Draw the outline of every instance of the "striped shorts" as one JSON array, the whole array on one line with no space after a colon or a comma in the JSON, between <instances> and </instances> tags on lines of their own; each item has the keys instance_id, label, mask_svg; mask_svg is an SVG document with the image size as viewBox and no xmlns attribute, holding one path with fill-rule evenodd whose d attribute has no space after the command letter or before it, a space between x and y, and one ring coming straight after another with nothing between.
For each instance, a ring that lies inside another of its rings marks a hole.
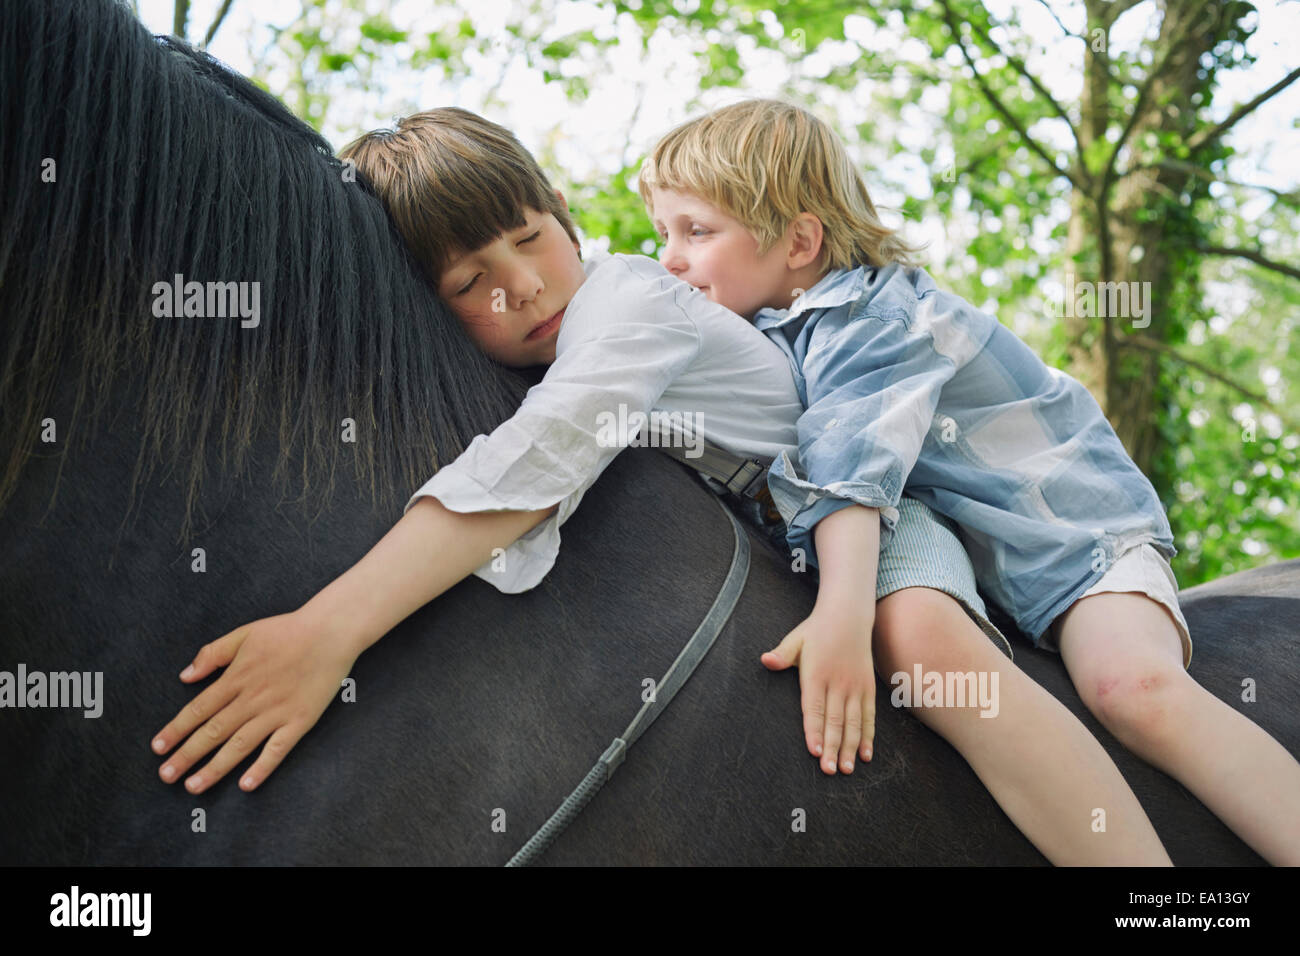
<instances>
[{"instance_id":1,"label":"striped shorts","mask_svg":"<svg viewBox=\"0 0 1300 956\"><path fill-rule=\"evenodd\" d=\"M956 522L905 494L898 504L899 517L889 543L880 552L877 576L877 602L896 591L911 587L927 587L950 595L998 648L1015 661L1009 641L989 618L986 606L978 592L973 568L968 553L958 536ZM772 544L780 551L787 553L786 526L775 509L766 488L754 499L725 496L734 509L761 529ZM706 478L712 488L717 484ZM816 568L808 567L815 576Z\"/></svg>"},{"instance_id":2,"label":"striped shorts","mask_svg":"<svg viewBox=\"0 0 1300 956\"><path fill-rule=\"evenodd\" d=\"M898 503L899 517L889 544L880 553L877 577L877 602L893 592L909 587L926 587L941 591L953 597L987 636L1014 661L1014 655L1007 639L989 619L986 607L978 592L973 567L967 552L957 534L957 526L952 520L914 499L904 496Z\"/></svg>"}]
</instances>

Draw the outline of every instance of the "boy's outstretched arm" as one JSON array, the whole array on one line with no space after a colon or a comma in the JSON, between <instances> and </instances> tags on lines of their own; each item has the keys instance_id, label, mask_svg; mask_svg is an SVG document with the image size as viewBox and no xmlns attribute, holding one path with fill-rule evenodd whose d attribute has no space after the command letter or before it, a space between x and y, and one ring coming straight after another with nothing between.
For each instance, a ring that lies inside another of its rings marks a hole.
<instances>
[{"instance_id":1,"label":"boy's outstretched arm","mask_svg":"<svg viewBox=\"0 0 1300 956\"><path fill-rule=\"evenodd\" d=\"M454 586L491 558L494 548L506 548L558 509L558 504L539 511L494 511L459 513L446 508L434 497L424 496L414 503L404 517L359 562L306 603L302 610L322 624L332 621L353 639L358 655L413 612Z\"/></svg>"},{"instance_id":2,"label":"boy's outstretched arm","mask_svg":"<svg viewBox=\"0 0 1300 956\"><path fill-rule=\"evenodd\" d=\"M828 774L835 774L837 758L842 772L852 773L855 751L866 761L871 758L875 719L875 679L872 650L880 529L880 510L855 504L836 510L818 522L814 529L820 579L818 596L812 613L760 660L771 670L799 667L804 731L809 752L821 758L821 768Z\"/></svg>"},{"instance_id":3,"label":"boy's outstretched arm","mask_svg":"<svg viewBox=\"0 0 1300 956\"><path fill-rule=\"evenodd\" d=\"M186 783L190 792L201 793L235 767L269 736L266 747L239 784L246 791L260 785L319 718L337 692L358 656L406 617L484 564L497 546L504 549L559 508L558 504L539 511L454 512L428 496L420 498L364 558L294 612L254 621L202 647L180 679L195 682L222 666L228 669L186 707L153 740L153 750L160 755L185 740L159 771L164 781L173 782L214 748L224 744L213 759Z\"/></svg>"}]
</instances>

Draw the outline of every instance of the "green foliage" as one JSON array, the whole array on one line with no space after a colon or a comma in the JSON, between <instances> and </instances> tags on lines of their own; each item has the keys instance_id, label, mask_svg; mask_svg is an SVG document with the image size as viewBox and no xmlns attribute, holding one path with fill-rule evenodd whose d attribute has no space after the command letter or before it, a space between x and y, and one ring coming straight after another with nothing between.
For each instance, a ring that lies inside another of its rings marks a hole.
<instances>
[{"instance_id":1,"label":"green foliage","mask_svg":"<svg viewBox=\"0 0 1300 956\"><path fill-rule=\"evenodd\" d=\"M718 86L735 86L743 79L743 73L739 59L737 48L712 45L707 50L708 70L701 82L701 88L706 89Z\"/></svg>"},{"instance_id":2,"label":"green foliage","mask_svg":"<svg viewBox=\"0 0 1300 956\"><path fill-rule=\"evenodd\" d=\"M363 38L378 44L386 43L391 44L405 41L408 35L406 31L399 30L389 21L383 17L370 17L363 22L360 27L360 32Z\"/></svg>"},{"instance_id":3,"label":"green foliage","mask_svg":"<svg viewBox=\"0 0 1300 956\"><path fill-rule=\"evenodd\" d=\"M609 237L611 252L650 255L655 254L658 241L646 210L635 188L635 178L640 162L619 171L607 184L576 184L571 195L566 192L578 226L587 237Z\"/></svg>"}]
</instances>

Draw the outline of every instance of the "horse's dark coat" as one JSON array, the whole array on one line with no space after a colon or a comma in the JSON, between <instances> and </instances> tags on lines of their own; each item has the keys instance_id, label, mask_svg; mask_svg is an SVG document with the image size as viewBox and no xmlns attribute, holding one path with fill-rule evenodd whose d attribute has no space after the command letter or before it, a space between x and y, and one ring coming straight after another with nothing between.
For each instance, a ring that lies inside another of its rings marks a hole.
<instances>
[{"instance_id":1,"label":"horse's dark coat","mask_svg":"<svg viewBox=\"0 0 1300 956\"><path fill-rule=\"evenodd\" d=\"M125 527L144 402L140 376L125 375L110 392L114 424L93 429L83 449L36 444L0 520L0 669L103 671L104 716L92 721L71 710L0 710L0 864L504 863L551 813L640 706L643 678L660 678L707 610L730 562L731 532L716 503L685 470L648 448L619 455L563 530L564 548L555 568L534 591L506 597L472 577L408 619L356 662L356 703L335 702L259 792L243 794L232 775L198 799L159 780L149 737L196 694L175 677L200 645L247 621L292 609L355 561L392 525L407 489L395 484L376 506L359 478L344 468L331 491L312 493L314 521L271 491L270 468L283 448L274 416L255 429L249 473L239 477L209 454L192 534L178 543L189 487L166 473L144 479ZM803 746L796 674L769 674L757 659L812 609L813 589L754 532L749 586L711 653L600 794L543 858L543 863L1040 864L1045 860L1008 820L957 752L915 719L888 706L887 687L878 686L876 756L849 776L824 777ZM1192 676L1296 752L1300 749L1300 560L1185 592L1195 651ZM1258 864L1261 860L1177 783L1129 754L1085 711L1057 656L1016 641L1017 663L1081 718L1119 764L1177 864ZM45 26L39 0L6 2L0 27L10 38ZM70 420L75 369L61 368L48 412L62 423ZM32 269L9 248L0 257L0 303L12 308L16 263ZM3 119L17 118L21 88L5 84ZM76 16L105 15L106 3L68 3ZM191 571L192 547L206 548L207 572ZM1258 702L1241 702L1242 679L1257 681ZM27 208L6 195L5 226ZM75 277L41 276L68 296ZM795 808L807 811L807 833L791 831ZM206 812L206 832L191 831L193 809ZM6 171L16 143L0 137ZM496 809L505 811L505 833L492 829ZM16 334L6 314L0 336ZM269 175L253 163L241 175Z\"/></svg>"}]
</instances>

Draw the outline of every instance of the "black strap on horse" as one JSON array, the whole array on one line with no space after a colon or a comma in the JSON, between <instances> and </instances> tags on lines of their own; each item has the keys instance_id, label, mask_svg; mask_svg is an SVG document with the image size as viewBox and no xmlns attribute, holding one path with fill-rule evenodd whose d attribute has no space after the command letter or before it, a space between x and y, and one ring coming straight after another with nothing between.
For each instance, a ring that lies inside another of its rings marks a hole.
<instances>
[{"instance_id":1,"label":"black strap on horse","mask_svg":"<svg viewBox=\"0 0 1300 956\"><path fill-rule=\"evenodd\" d=\"M661 451L707 477L715 480L724 486L726 491L742 497L760 498L766 490L766 475L770 464L756 458L744 458L706 441L695 440L674 425L660 425L652 419L649 428L650 442ZM699 455L689 456L686 450L693 445L698 445Z\"/></svg>"},{"instance_id":2,"label":"black strap on horse","mask_svg":"<svg viewBox=\"0 0 1300 956\"><path fill-rule=\"evenodd\" d=\"M653 699L646 702L622 734L612 742L583 780L539 830L511 859L505 866L523 866L535 861L592 799L623 761L627 750L663 711L711 647L731 614L746 584L750 561L750 545L744 528L722 500L721 493L710 484L715 500L731 523L734 539L732 562L719 592L701 624L660 681ZM690 458L677 454L682 448L659 446L661 450L697 469L702 458ZM741 480L742 470L734 467L725 478L715 474L709 474L732 490L731 479ZM710 458L710 467L727 468L725 459L714 456ZM743 461L716 447L715 451L736 461ZM754 480L745 477L746 487L752 487ZM766 473L766 467L755 461L761 467L760 478Z\"/></svg>"},{"instance_id":3,"label":"black strap on horse","mask_svg":"<svg viewBox=\"0 0 1300 956\"><path fill-rule=\"evenodd\" d=\"M661 451L698 472L710 488L740 509L744 516L780 548L784 547L784 522L771 496L765 479L772 463L756 458L745 458L705 441L691 441L689 436L675 426L660 426L651 418L649 433L651 442ZM701 446L695 456L687 455L686 450L694 444Z\"/></svg>"}]
</instances>

